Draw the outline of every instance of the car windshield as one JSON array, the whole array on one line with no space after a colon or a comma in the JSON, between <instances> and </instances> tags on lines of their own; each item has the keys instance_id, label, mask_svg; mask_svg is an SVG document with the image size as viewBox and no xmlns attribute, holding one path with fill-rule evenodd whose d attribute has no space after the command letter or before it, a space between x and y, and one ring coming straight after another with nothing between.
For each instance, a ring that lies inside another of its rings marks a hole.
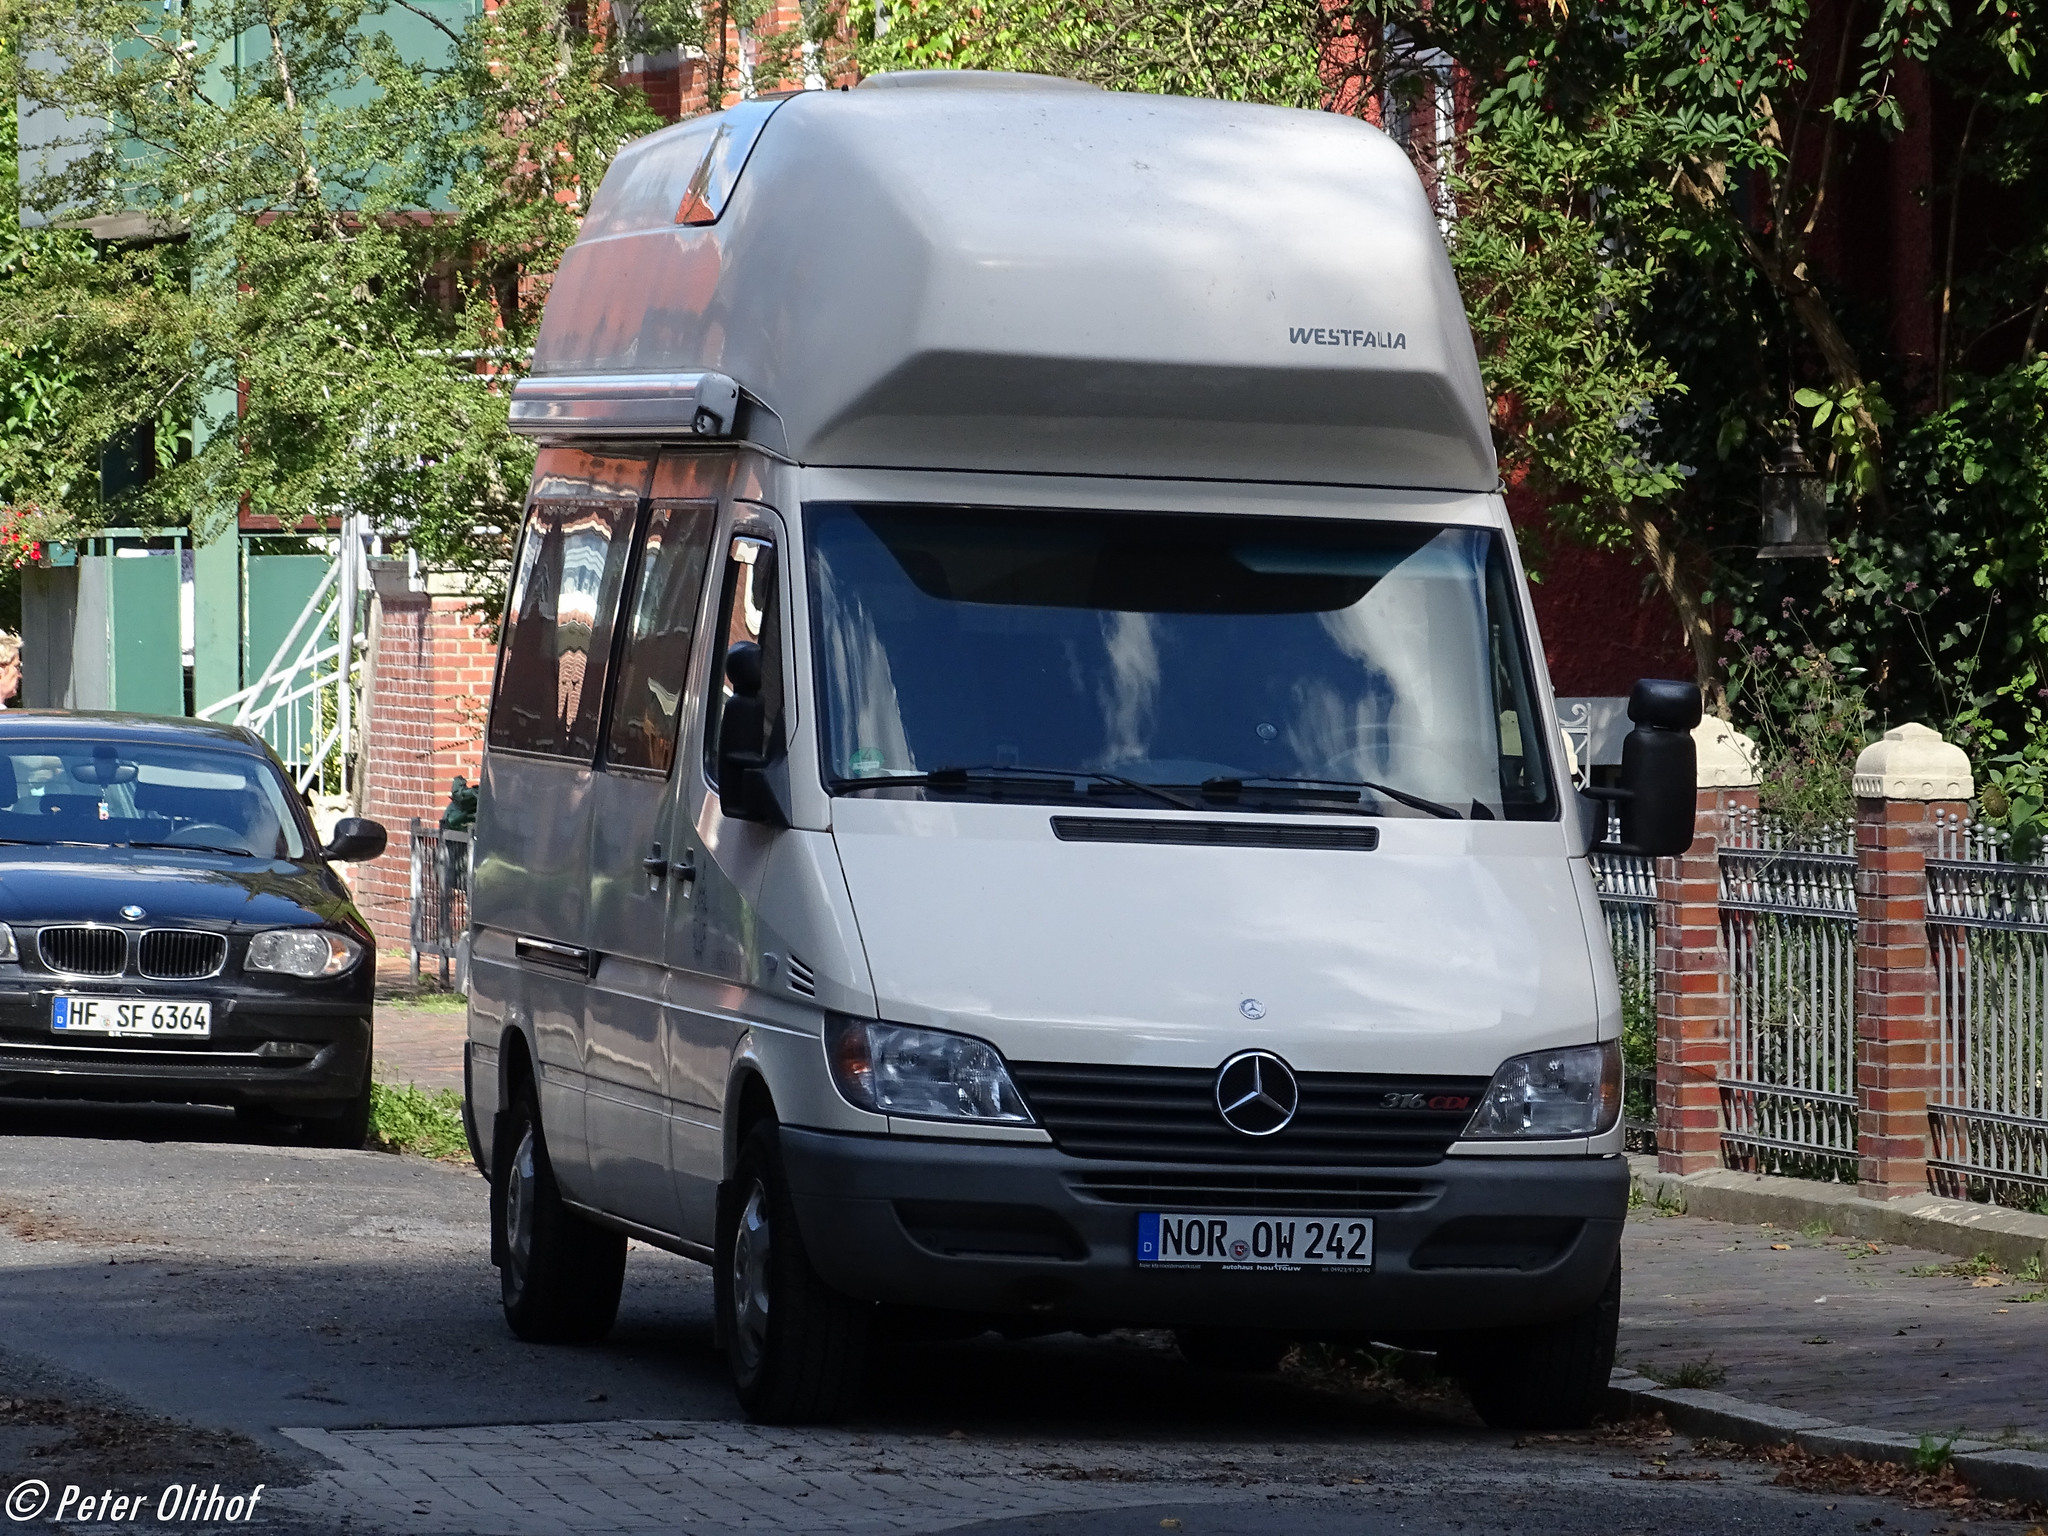
<instances>
[{"instance_id":1,"label":"car windshield","mask_svg":"<svg viewBox=\"0 0 2048 1536\"><path fill-rule=\"evenodd\" d=\"M889 791L888 778L915 779L900 792L1055 801L1072 796L1314 813L1540 819L1556 814L1510 567L1498 536L1483 528L1380 521L814 503L804 513L828 778L836 795Z\"/></svg>"},{"instance_id":2,"label":"car windshield","mask_svg":"<svg viewBox=\"0 0 2048 1536\"><path fill-rule=\"evenodd\" d=\"M0 737L0 841L18 844L193 847L266 858L303 859L306 846L281 778L267 762L250 754L134 740L40 739Z\"/></svg>"}]
</instances>

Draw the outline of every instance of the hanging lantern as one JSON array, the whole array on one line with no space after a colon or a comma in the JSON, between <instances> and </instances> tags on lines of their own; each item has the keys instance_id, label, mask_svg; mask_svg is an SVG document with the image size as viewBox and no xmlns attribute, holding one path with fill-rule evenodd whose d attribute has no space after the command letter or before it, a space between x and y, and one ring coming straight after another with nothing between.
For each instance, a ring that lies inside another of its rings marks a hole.
<instances>
[{"instance_id":1,"label":"hanging lantern","mask_svg":"<svg viewBox=\"0 0 2048 1536\"><path fill-rule=\"evenodd\" d=\"M1758 559L1824 558L1831 553L1826 521L1827 501L1825 481L1806 458L1795 430L1789 433L1774 462L1762 473L1759 499L1761 522Z\"/></svg>"}]
</instances>

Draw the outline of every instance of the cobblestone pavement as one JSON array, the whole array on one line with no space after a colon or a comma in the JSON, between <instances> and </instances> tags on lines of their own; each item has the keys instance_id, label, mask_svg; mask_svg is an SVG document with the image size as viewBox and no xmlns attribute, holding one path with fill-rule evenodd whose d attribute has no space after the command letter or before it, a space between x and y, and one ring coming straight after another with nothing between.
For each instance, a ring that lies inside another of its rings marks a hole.
<instances>
[{"instance_id":1,"label":"cobblestone pavement","mask_svg":"<svg viewBox=\"0 0 2048 1536\"><path fill-rule=\"evenodd\" d=\"M466 1014L461 1010L411 1009L380 1000L375 1011L375 1072L379 1081L394 1084L412 1083L430 1091L447 1089L463 1093L462 1049L466 1031Z\"/></svg>"},{"instance_id":2,"label":"cobblestone pavement","mask_svg":"<svg viewBox=\"0 0 2048 1536\"><path fill-rule=\"evenodd\" d=\"M1708 1362L1727 1373L1721 1390L1749 1400L1823 1415L1841 1422L1919 1433L1967 1429L1976 1435L2048 1450L2048 1281L1997 1274L1918 1274L1914 1271L1958 1268L1952 1256L1785 1230L1636 1211L1629 1224L1624 1253L1623 1362L1666 1377L1684 1362Z\"/></svg>"}]
</instances>

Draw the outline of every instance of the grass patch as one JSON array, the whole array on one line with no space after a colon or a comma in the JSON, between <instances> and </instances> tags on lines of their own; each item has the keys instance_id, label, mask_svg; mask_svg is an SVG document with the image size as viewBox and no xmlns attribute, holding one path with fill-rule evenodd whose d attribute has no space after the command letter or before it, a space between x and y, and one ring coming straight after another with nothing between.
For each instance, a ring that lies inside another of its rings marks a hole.
<instances>
[{"instance_id":1,"label":"grass patch","mask_svg":"<svg viewBox=\"0 0 2048 1536\"><path fill-rule=\"evenodd\" d=\"M1703 1359L1683 1362L1673 1367L1665 1367L1646 1364L1641 1367L1642 1373L1666 1387L1709 1390L1723 1385L1727 1378L1727 1370L1710 1356Z\"/></svg>"},{"instance_id":2,"label":"grass patch","mask_svg":"<svg viewBox=\"0 0 2048 1536\"><path fill-rule=\"evenodd\" d=\"M396 1086L379 1083L373 1085L369 1142L374 1149L391 1152L408 1152L433 1159L463 1161L470 1157L462 1119L462 1102L459 1094L445 1088L431 1094L415 1085Z\"/></svg>"},{"instance_id":3,"label":"grass patch","mask_svg":"<svg viewBox=\"0 0 2048 1536\"><path fill-rule=\"evenodd\" d=\"M1953 1278L1978 1279L2004 1275L2004 1269L1989 1254L1981 1252L1972 1258L1957 1261L1947 1264L1918 1266L1908 1272L1913 1276L1927 1278Z\"/></svg>"},{"instance_id":4,"label":"grass patch","mask_svg":"<svg viewBox=\"0 0 2048 1536\"><path fill-rule=\"evenodd\" d=\"M466 994L423 988L419 991L393 990L380 994L377 1000L380 1005L395 1009L414 1012L461 1013L466 1011L468 1000Z\"/></svg>"},{"instance_id":5,"label":"grass patch","mask_svg":"<svg viewBox=\"0 0 2048 1536\"><path fill-rule=\"evenodd\" d=\"M1834 1235L1830 1220L1824 1216L1820 1216L1806 1222L1800 1229L1803 1235L1810 1239L1823 1239Z\"/></svg>"},{"instance_id":6,"label":"grass patch","mask_svg":"<svg viewBox=\"0 0 2048 1536\"><path fill-rule=\"evenodd\" d=\"M1909 1465L1913 1472L1925 1475L1937 1474L1947 1468L1952 1458L1952 1448L1961 1431L1959 1431L1944 1438L1927 1434L1921 1435L1916 1447L1910 1456Z\"/></svg>"}]
</instances>

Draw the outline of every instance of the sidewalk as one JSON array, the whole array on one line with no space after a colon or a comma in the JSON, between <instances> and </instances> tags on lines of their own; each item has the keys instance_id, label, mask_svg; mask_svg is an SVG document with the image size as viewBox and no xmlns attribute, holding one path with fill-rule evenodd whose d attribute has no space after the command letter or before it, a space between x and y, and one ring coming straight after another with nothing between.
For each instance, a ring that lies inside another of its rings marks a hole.
<instances>
[{"instance_id":1,"label":"sidewalk","mask_svg":"<svg viewBox=\"0 0 2048 1536\"><path fill-rule=\"evenodd\" d=\"M1785 1229L1664 1215L1647 1205L1631 1213L1625 1236L1620 1364L1667 1382L1709 1389L1773 1409L1919 1436L1967 1430L1971 1437L2048 1450L2048 1282L2001 1273L1971 1275L1972 1265L1949 1255Z\"/></svg>"},{"instance_id":2,"label":"sidewalk","mask_svg":"<svg viewBox=\"0 0 2048 1536\"><path fill-rule=\"evenodd\" d=\"M460 1009L411 1009L381 998L375 1008L375 1077L381 1082L397 1085L412 1083L431 1092L447 1089L459 1094L464 1090L462 1060L467 1015Z\"/></svg>"}]
</instances>

